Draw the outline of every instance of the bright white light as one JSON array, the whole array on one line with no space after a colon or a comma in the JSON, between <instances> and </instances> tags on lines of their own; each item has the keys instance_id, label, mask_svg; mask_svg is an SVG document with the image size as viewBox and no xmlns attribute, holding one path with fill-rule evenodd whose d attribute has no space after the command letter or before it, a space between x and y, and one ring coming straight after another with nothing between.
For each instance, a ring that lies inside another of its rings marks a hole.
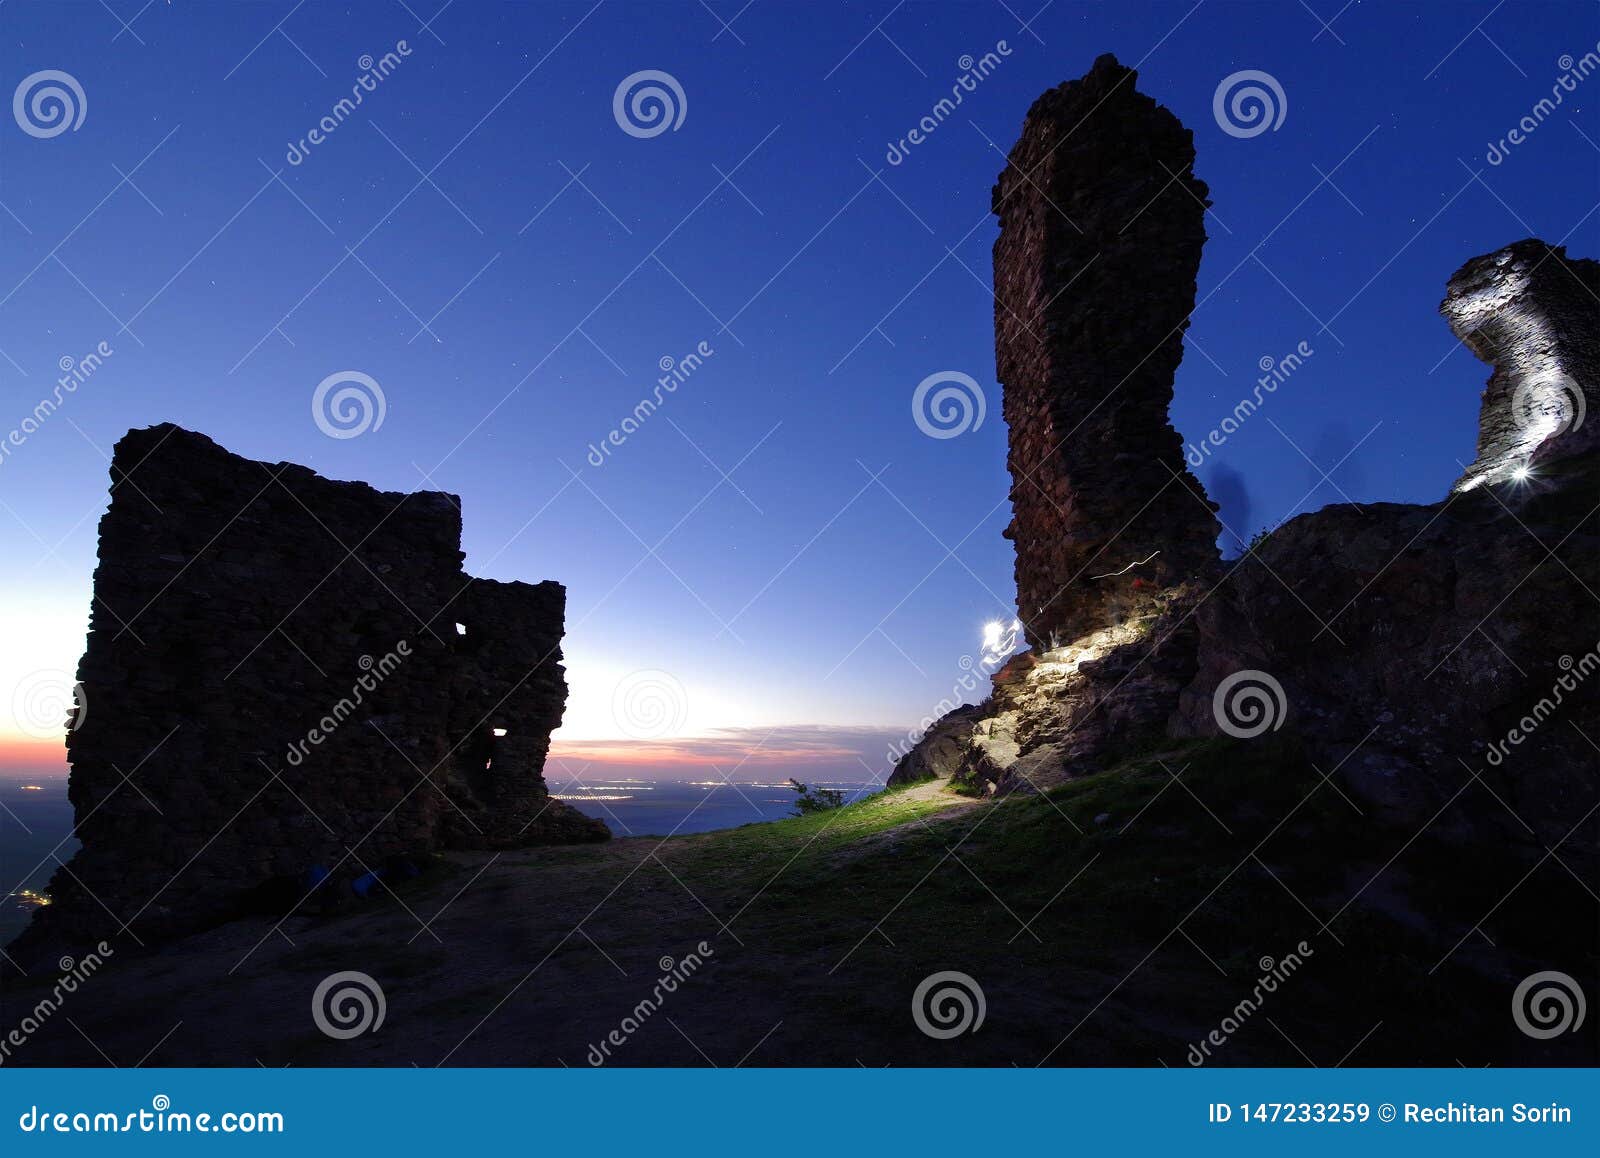
<instances>
[{"instance_id":1,"label":"bright white light","mask_svg":"<svg viewBox=\"0 0 1600 1158\"><path fill-rule=\"evenodd\" d=\"M1517 481L1526 481L1530 476L1531 472L1528 467L1524 466L1516 469L1513 473L1513 478Z\"/></svg>"},{"instance_id":2,"label":"bright white light","mask_svg":"<svg viewBox=\"0 0 1600 1158\"><path fill-rule=\"evenodd\" d=\"M507 728L494 728L492 730L493 736L499 738L507 735Z\"/></svg>"},{"instance_id":3,"label":"bright white light","mask_svg":"<svg viewBox=\"0 0 1600 1158\"><path fill-rule=\"evenodd\" d=\"M1021 622L1014 619L1009 626L1000 621L990 621L984 625L982 640L982 662L989 668L997 667L1007 659L1016 648L1018 637L1022 630Z\"/></svg>"}]
</instances>

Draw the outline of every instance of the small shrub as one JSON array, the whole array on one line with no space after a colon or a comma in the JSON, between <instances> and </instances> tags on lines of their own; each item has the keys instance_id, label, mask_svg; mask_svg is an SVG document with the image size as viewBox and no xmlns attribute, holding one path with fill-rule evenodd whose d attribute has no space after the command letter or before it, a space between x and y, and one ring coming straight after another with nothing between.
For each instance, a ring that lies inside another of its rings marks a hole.
<instances>
[{"instance_id":1,"label":"small shrub","mask_svg":"<svg viewBox=\"0 0 1600 1158\"><path fill-rule=\"evenodd\" d=\"M788 785L796 794L795 806L797 816L840 808L844 803L844 791L808 785L791 778Z\"/></svg>"},{"instance_id":2,"label":"small shrub","mask_svg":"<svg viewBox=\"0 0 1600 1158\"><path fill-rule=\"evenodd\" d=\"M1263 546L1276 528L1275 525L1259 529L1253 536L1246 547L1245 554L1255 554L1259 548Z\"/></svg>"}]
</instances>

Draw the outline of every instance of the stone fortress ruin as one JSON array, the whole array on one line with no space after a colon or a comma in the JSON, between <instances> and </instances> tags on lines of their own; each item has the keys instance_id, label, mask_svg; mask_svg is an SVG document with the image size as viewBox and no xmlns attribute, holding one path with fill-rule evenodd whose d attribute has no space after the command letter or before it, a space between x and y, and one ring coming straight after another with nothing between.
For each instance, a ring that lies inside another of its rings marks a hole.
<instances>
[{"instance_id":1,"label":"stone fortress ruin","mask_svg":"<svg viewBox=\"0 0 1600 1158\"><path fill-rule=\"evenodd\" d=\"M1017 601L1027 638L1036 649L1071 640L1125 616L1135 590L1174 584L1215 566L1219 528L1167 416L1191 312L1205 231L1208 188L1194 174L1193 134L1170 112L1134 87L1135 73L1105 54L1085 77L1044 93L1031 108L992 195L1001 233L994 247L996 361L1008 429L1013 521L1006 533L1016 546Z\"/></svg>"},{"instance_id":2,"label":"stone fortress ruin","mask_svg":"<svg viewBox=\"0 0 1600 1158\"><path fill-rule=\"evenodd\" d=\"M1189 469L1167 414L1196 288L1208 203L1189 130L1135 86L1136 73L1104 55L1086 76L1045 93L1031 108L994 193L996 362L1008 427L1018 610L1030 647L996 673L992 695L931 725L890 782L946 777L985 793L1030 792L1228 730L1219 691L1252 676L1266 706L1376 819L1418 824L1444 814L1491 740L1517 732L1524 714L1600 636L1586 577L1600 573L1600 543L1593 530L1600 420L1600 265L1531 238L1471 260L1450 279L1441 311L1457 336L1494 369L1483 398L1476 460L1438 504L1338 504L1295 518L1224 566L1215 507ZM550 797L542 767L565 704L562 586L474 580L462 571L460 506L446 493L393 494L231 454L201 435L168 424L130 432L115 448L110 508L102 519L91 631L78 676L88 706L67 739L80 852L56 874L49 905L10 953L124 934L143 940L199 929L245 911L292 911L359 882L379 882L436 852L606 839L607 828ZM1483 771L1515 815L1449 814L1440 829L1507 840L1562 841L1600 793L1586 736L1600 730L1600 702L1590 695L1567 708L1572 728L1544 727L1520 741L1516 767ZM1592 878L1598 842L1590 839L1569 858Z\"/></svg>"},{"instance_id":3,"label":"stone fortress ruin","mask_svg":"<svg viewBox=\"0 0 1600 1158\"><path fill-rule=\"evenodd\" d=\"M922 742L899 759L891 784L943 776L985 792L1033 792L1198 738L1274 731L1286 725L1380 817L1418 825L1457 796L1462 776L1496 736L1525 732L1524 715L1600 637L1594 599L1582 577L1600 573L1600 546L1592 530L1600 438L1600 264L1531 238L1470 260L1449 279L1440 312L1459 339L1494 369L1482 398L1476 459L1438 504L1337 504L1292 519L1225 565L1218 555L1216 509L1188 469L1168 412L1205 238L1208 187L1194 175L1192 133L1136 86L1136 73L1103 55L1085 76L1044 93L1032 106L993 193L1001 233L994 246L996 363L1008 426L1018 611L1031 646L997 671L989 698L924 723ZM1511 825L1496 838L1557 840L1599 795L1585 735L1600 727L1597 699L1567 707L1575 727L1534 729L1501 795L1517 802L1517 818L1479 815L1457 827ZM1228 717L1236 706L1258 713L1258 732Z\"/></svg>"},{"instance_id":4,"label":"stone fortress ruin","mask_svg":"<svg viewBox=\"0 0 1600 1158\"><path fill-rule=\"evenodd\" d=\"M542 776L551 731L560 724L567 692L561 661L565 592L559 583L502 583L464 574L458 499L439 492L392 493L322 478L304 466L244 460L194 432L164 424L130 432L114 448L110 507L102 518L91 627L79 671L82 723L69 731L70 795L82 849L55 874L52 899L20 941L126 932L141 940L200 928L252 908L287 910L414 865L439 850L606 839L608 828L551 797Z\"/></svg>"}]
</instances>

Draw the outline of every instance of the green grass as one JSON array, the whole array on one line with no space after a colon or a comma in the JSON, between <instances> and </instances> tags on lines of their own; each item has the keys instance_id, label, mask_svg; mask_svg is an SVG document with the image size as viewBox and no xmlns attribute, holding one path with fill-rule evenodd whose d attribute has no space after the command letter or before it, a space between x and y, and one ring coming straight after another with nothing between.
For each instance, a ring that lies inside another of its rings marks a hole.
<instances>
[{"instance_id":1,"label":"green grass","mask_svg":"<svg viewBox=\"0 0 1600 1158\"><path fill-rule=\"evenodd\" d=\"M1581 912L1584 899L1552 866L1490 922L1483 919L1529 868L1519 851L1479 847L1468 864L1451 847L1375 824L1327 782L1292 735L1245 741L1218 739L1175 744L1036 795L972 800L936 783L893 789L839 809L708 833L506 853L463 900L515 928L517 912L539 912L543 895L560 896L575 917L595 911L594 935L629 968L650 968L664 945L719 937L718 923L729 922L739 941L717 940L724 981L749 997L728 999L733 1037L746 999L762 1005L781 994L788 1023L852 1057L928 1056L904 1011L909 992L930 972L954 967L982 980L996 1028L951 1048L946 1060L993 1064L1044 1057L1082 1020L1052 1061L1077 1063L1182 1064L1183 1051L1249 993L1265 956L1280 959L1304 941L1315 950L1306 969L1272 998L1271 1021L1228 1055L1229 1062L1301 1063L1277 1029L1322 1065L1337 1061L1377 1021L1392 1027L1359 1061L1471 1060L1505 1028L1503 984L1464 953L1435 968L1477 921L1505 954L1548 955L1557 908ZM532 921L525 951L533 962L550 953L568 969L611 969L584 940ZM381 960L386 976L423 978L446 968L438 953L418 944ZM418 912L430 912L459 889L458 873L419 882ZM476 995L438 997L440 1016L475 1009ZM342 951L285 962L309 971L333 965ZM1405 912L1386 911L1380 893L1401 894ZM1366 882L1380 875L1384 883L1349 903ZM1581 932L1570 947L1582 958Z\"/></svg>"},{"instance_id":2,"label":"green grass","mask_svg":"<svg viewBox=\"0 0 1600 1158\"><path fill-rule=\"evenodd\" d=\"M1444 872L1450 853L1374 824L1326 782L1291 736L1252 741L1211 740L1176 746L1036 795L963 804L954 795L894 791L833 812L669 842L658 855L719 914L738 912L741 937L808 968L844 959L856 984L847 1016L868 1022L884 1016L873 993L901 988L906 971L956 962L977 977L1031 976L1067 992L1102 993L1131 976L1118 995L1181 1019L1192 1009L1200 1022L1219 1017L1253 984L1261 957L1280 958L1305 940L1320 954L1299 983L1275 1000L1275 1020L1315 1057L1335 1061L1374 1021L1425 1022L1436 1045L1472 1040L1472 1023L1499 1023L1499 990L1459 962L1432 967L1526 870L1515 858L1481 855L1464 871ZM1362 904L1339 910L1373 874L1407 872L1408 903L1427 914L1426 928L1410 928ZM1329 1007L1350 1008L1348 1016L1328 1017ZM1110 1048L1090 1035L1083 1048Z\"/></svg>"},{"instance_id":3,"label":"green grass","mask_svg":"<svg viewBox=\"0 0 1600 1158\"><path fill-rule=\"evenodd\" d=\"M700 844L705 852L732 857L775 855L803 848L819 854L846 847L873 836L951 809L961 802L943 797L925 797L915 793L915 786L891 788L863 800L835 809L764 823L756 823L720 832L676 839Z\"/></svg>"},{"instance_id":4,"label":"green grass","mask_svg":"<svg viewBox=\"0 0 1600 1158\"><path fill-rule=\"evenodd\" d=\"M154 1003L188 1019L236 1017L208 1058L331 1065L352 1055L303 1027L305 998L325 975L357 967L378 979L390 997L395 1058L430 1057L466 1040L458 1061L574 1060L637 999L663 958L714 942L704 977L675 995L672 1017L708 1056L736 1062L781 1023L758 1057L767 1064L1176 1064L1253 990L1264 956L1279 960L1305 942L1309 961L1217 1059L1218 1064L1335 1064L1382 1024L1349 1065L1558 1062L1582 1050L1582 1042L1529 1046L1508 1019L1508 997L1517 980L1542 967L1593 977L1595 903L1582 882L1531 844L1475 838L1470 853L1412 825L1388 829L1344 799L1288 732L1250 740L1169 741L1107 770L1032 795L971 799L938 782L894 789L838 809L711 833L451 856L396 888L406 909L386 895L297 915L276 938L262 922L116 965L132 987L85 989L72 1014L98 1040L112 1034L114 1057L148 1050L147 1009ZM932 1045L910 1017L911 995L927 976L950 969L977 979L989 1003L983 1032ZM665 1023L629 1057L639 1064L699 1060ZM283 1035L256 1015L259 1008L298 1018Z\"/></svg>"}]
</instances>

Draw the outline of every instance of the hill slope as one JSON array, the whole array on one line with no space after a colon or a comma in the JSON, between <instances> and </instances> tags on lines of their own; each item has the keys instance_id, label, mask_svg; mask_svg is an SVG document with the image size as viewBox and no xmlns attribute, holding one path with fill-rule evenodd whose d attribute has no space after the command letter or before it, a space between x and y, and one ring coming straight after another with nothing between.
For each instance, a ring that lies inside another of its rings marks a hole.
<instances>
[{"instance_id":1,"label":"hill slope","mask_svg":"<svg viewBox=\"0 0 1600 1158\"><path fill-rule=\"evenodd\" d=\"M140 956L121 950L14 1054L10 1064L461 1065L857 1064L880 1065L1183 1064L1214 1030L1208 1064L1594 1064L1594 1026L1542 1043L1517 1030L1510 999L1518 981L1536 970L1560 966L1594 992L1595 897L1563 865L1560 849L1506 847L1465 861L1428 833L1380 827L1287 741L1200 741L1035 795L977 800L952 793L945 781L890 792L832 813L688 837L450 857L395 893L332 914L240 921ZM351 969L370 974L386 995L382 1028L348 1040L330 1039L312 1021L312 993L326 976ZM911 1007L919 981L944 969L967 973L985 994L982 1028L942 1040L919 1031ZM49 987L37 975L5 989L4 1021L15 1022ZM1498 807L1475 782L1459 803ZM687 976L663 993L657 981L673 969ZM1258 991L1262 976L1289 971L1284 979Z\"/></svg>"}]
</instances>

